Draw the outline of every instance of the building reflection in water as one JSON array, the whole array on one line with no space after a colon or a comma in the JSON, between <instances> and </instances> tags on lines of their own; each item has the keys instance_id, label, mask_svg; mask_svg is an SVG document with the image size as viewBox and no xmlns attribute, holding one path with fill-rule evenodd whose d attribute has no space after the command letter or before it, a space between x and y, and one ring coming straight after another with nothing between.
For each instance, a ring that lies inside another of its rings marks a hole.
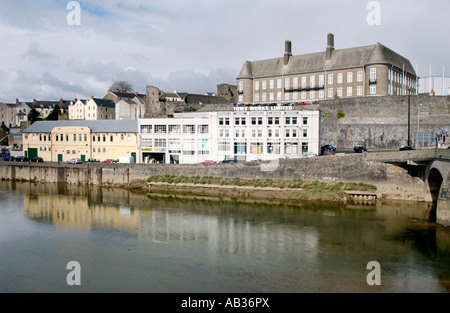
<instances>
[{"instance_id":1,"label":"building reflection in water","mask_svg":"<svg viewBox=\"0 0 450 313\"><path fill-rule=\"evenodd\" d=\"M317 231L312 227L300 227L280 224L276 219L277 214L261 209L261 205L223 203L219 201L202 201L182 199L150 197L146 194L132 193L126 190L102 188L90 188L71 186L20 184L16 182L16 188L24 192L24 206L26 215L31 219L51 223L57 227L87 231L102 229L121 231L136 235L139 240L160 243L183 243L191 241L204 242L213 253L214 258L221 253L228 254L242 253L250 255L256 253L266 254L287 251L299 251L304 259L311 261L316 257L319 243ZM283 210L277 209L278 215L283 216ZM253 217L256 212L261 218ZM267 223L271 218L274 223ZM251 211L251 215L246 214Z\"/></svg>"}]
</instances>

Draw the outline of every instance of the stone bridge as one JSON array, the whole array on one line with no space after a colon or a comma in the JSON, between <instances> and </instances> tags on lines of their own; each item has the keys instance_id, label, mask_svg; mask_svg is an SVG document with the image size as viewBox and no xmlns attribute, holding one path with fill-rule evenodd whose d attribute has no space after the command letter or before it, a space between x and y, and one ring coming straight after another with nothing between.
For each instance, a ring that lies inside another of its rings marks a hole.
<instances>
[{"instance_id":1,"label":"stone bridge","mask_svg":"<svg viewBox=\"0 0 450 313\"><path fill-rule=\"evenodd\" d=\"M421 150L390 152L378 152L365 154L364 159L367 161L372 161L393 164L408 170L409 174L414 177L418 177L426 183L427 189L427 200L431 201L437 205L436 212L436 223L444 225L450 226L450 149L431 149L429 150Z\"/></svg>"}]
</instances>

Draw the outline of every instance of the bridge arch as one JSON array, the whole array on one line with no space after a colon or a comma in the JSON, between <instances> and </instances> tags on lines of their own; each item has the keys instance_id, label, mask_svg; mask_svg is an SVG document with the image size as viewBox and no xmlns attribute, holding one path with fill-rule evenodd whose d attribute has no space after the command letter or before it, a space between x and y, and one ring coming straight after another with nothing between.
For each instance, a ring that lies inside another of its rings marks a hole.
<instances>
[{"instance_id":1,"label":"bridge arch","mask_svg":"<svg viewBox=\"0 0 450 313\"><path fill-rule=\"evenodd\" d=\"M435 220L438 224L450 226L450 162L438 160L435 160L431 165L426 175L427 179L427 193L432 201L436 208L430 213L434 216L430 216L430 220L433 220L435 215L436 220Z\"/></svg>"}]
</instances>

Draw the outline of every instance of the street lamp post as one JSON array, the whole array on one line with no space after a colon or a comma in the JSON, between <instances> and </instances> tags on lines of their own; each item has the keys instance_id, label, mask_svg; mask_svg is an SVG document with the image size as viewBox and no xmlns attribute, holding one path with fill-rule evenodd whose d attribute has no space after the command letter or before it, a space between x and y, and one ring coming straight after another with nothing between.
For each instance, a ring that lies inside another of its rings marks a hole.
<instances>
[{"instance_id":1,"label":"street lamp post","mask_svg":"<svg viewBox=\"0 0 450 313\"><path fill-rule=\"evenodd\" d=\"M411 97L411 89L409 89L408 107L408 142L407 146L410 147L411 145L410 135L411 125L410 117L411 113L410 114Z\"/></svg>"}]
</instances>

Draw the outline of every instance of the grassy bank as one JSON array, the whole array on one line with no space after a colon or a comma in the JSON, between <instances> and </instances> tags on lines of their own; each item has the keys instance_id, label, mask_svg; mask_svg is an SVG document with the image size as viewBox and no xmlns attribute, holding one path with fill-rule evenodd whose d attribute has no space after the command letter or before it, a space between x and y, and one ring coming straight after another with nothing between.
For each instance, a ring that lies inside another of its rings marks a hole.
<instances>
[{"instance_id":1,"label":"grassy bank","mask_svg":"<svg viewBox=\"0 0 450 313\"><path fill-rule=\"evenodd\" d=\"M243 198L290 200L312 200L335 201L345 201L349 198L345 191L376 191L377 187L373 185L363 183L343 182L332 182L304 181L300 179L287 180L283 179L257 179L214 177L208 176L204 177L196 176L191 177L170 175L158 175L150 177L146 180L133 181L128 188L135 189L146 189L152 192L159 192L173 194L193 194L198 195Z\"/></svg>"}]
</instances>

